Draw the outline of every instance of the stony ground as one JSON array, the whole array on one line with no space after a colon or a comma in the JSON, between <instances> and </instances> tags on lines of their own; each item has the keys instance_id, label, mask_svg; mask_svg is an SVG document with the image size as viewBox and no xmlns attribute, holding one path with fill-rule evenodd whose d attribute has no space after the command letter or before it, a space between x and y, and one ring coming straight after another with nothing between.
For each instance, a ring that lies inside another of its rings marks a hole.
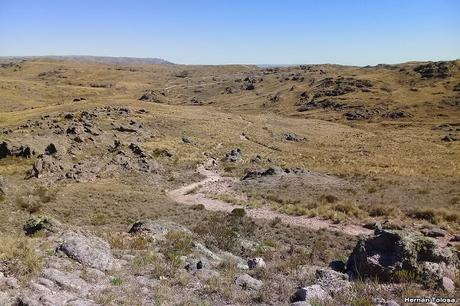
<instances>
[{"instance_id":1,"label":"stony ground","mask_svg":"<svg viewBox=\"0 0 460 306\"><path fill-rule=\"evenodd\" d=\"M439 296L459 299L460 163L460 62L412 63L359 68L330 65L265 68L246 66L115 65L41 59L0 64L0 305L21 305L398 305L407 296Z\"/></svg>"}]
</instances>

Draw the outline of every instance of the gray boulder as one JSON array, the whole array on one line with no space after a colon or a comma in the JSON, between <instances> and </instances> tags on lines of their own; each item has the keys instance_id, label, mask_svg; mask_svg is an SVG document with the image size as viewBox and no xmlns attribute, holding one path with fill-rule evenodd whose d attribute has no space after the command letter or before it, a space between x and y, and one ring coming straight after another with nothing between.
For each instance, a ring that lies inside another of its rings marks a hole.
<instances>
[{"instance_id":1,"label":"gray boulder","mask_svg":"<svg viewBox=\"0 0 460 306\"><path fill-rule=\"evenodd\" d=\"M448 292L451 293L455 292L455 284L451 279L447 277L443 277L439 282L439 287L440 289Z\"/></svg>"},{"instance_id":2,"label":"gray boulder","mask_svg":"<svg viewBox=\"0 0 460 306\"><path fill-rule=\"evenodd\" d=\"M339 292L351 288L351 283L347 274L345 274L328 269L322 268L318 268L315 273L317 279L316 284L322 286L320 287L329 294L333 295Z\"/></svg>"},{"instance_id":3,"label":"gray boulder","mask_svg":"<svg viewBox=\"0 0 460 306\"><path fill-rule=\"evenodd\" d=\"M107 270L119 267L117 262L114 258L111 251L110 246L106 241L98 237L92 236L85 236L81 234L69 231L62 233L60 240L60 244L56 250L63 253L72 259L86 266L101 270Z\"/></svg>"},{"instance_id":4,"label":"gray boulder","mask_svg":"<svg viewBox=\"0 0 460 306\"><path fill-rule=\"evenodd\" d=\"M403 231L395 230L384 230L382 231L377 231L375 235L367 238L363 238L359 240L347 262L347 270L352 278L376 278L383 281L392 281L399 271L408 271L417 276L425 276L424 272L425 262L429 262L444 265L453 271L456 271L458 266L458 256L455 251L447 247L441 247L437 245L436 240L422 235L418 232Z\"/></svg>"},{"instance_id":5,"label":"gray boulder","mask_svg":"<svg viewBox=\"0 0 460 306\"><path fill-rule=\"evenodd\" d=\"M262 286L263 285L262 281L256 279L247 274L242 274L235 279L235 284L246 290L259 290Z\"/></svg>"},{"instance_id":6,"label":"gray boulder","mask_svg":"<svg viewBox=\"0 0 460 306\"><path fill-rule=\"evenodd\" d=\"M327 292L319 285L315 284L315 285L308 286L306 287L300 288L295 292L293 296L291 296L290 302L292 303L299 302L318 303L318 301L321 301L329 298L329 296Z\"/></svg>"},{"instance_id":7,"label":"gray boulder","mask_svg":"<svg viewBox=\"0 0 460 306\"><path fill-rule=\"evenodd\" d=\"M18 298L18 305L41 306L66 306L70 305L79 306L94 306L98 304L93 301L88 299L88 297L93 291L101 288L96 288L79 277L79 272L66 272L53 268L46 268L38 278L31 281L25 289L23 290Z\"/></svg>"}]
</instances>

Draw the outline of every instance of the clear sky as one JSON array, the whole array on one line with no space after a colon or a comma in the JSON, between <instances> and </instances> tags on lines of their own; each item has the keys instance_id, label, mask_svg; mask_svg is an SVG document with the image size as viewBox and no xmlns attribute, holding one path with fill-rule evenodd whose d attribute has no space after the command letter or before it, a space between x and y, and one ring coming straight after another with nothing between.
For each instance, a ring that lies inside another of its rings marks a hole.
<instances>
[{"instance_id":1,"label":"clear sky","mask_svg":"<svg viewBox=\"0 0 460 306\"><path fill-rule=\"evenodd\" d=\"M315 0L281 0L277 1L263 0L136 0L126 1L110 0L0 0L0 56L18 55L91 55L145 57L159 57L176 63L193 64L228 64L233 63L274 64L327 63L360 65L403 62L413 60L444 60L460 58L460 0Z\"/></svg>"}]
</instances>

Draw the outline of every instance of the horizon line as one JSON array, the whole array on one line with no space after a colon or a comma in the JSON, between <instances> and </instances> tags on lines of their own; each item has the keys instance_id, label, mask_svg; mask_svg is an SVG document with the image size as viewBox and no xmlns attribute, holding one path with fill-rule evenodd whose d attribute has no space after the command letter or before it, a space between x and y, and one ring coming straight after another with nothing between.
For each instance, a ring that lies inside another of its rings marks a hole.
<instances>
[{"instance_id":1,"label":"horizon line","mask_svg":"<svg viewBox=\"0 0 460 306\"><path fill-rule=\"evenodd\" d=\"M289 64L275 63L277 64L269 63L235 63L213 64L203 64L205 63L198 64L176 63L164 58L159 57L131 56L104 55L74 54L59 55L53 54L47 54L45 55L0 55L0 59L5 59L10 58L14 59L27 58L41 58L64 57L68 57L109 58L128 59L151 60L160 60L166 62L165 64L169 64L191 66L225 66L236 65L269 66L273 66L284 67L304 65L333 65L342 66L361 67L385 65L396 65L413 63L422 62L433 62L446 61L451 62L460 60L460 58L450 59L413 60L397 62L372 64L359 65L328 62L316 63L297 63Z\"/></svg>"}]
</instances>

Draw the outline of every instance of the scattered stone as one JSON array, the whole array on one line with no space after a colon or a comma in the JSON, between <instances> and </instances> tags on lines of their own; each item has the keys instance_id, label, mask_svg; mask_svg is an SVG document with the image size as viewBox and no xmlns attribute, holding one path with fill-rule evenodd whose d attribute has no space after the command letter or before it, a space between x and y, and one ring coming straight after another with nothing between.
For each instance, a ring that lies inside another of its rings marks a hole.
<instances>
[{"instance_id":1,"label":"scattered stone","mask_svg":"<svg viewBox=\"0 0 460 306\"><path fill-rule=\"evenodd\" d=\"M260 290L263 284L262 281L256 279L247 274L242 274L235 279L235 284L241 287L242 289L247 290Z\"/></svg>"},{"instance_id":2,"label":"scattered stone","mask_svg":"<svg viewBox=\"0 0 460 306\"><path fill-rule=\"evenodd\" d=\"M263 258L257 257L255 258L249 259L247 262L248 266L250 270L257 269L262 269L266 268L266 264Z\"/></svg>"},{"instance_id":3,"label":"scattered stone","mask_svg":"<svg viewBox=\"0 0 460 306\"><path fill-rule=\"evenodd\" d=\"M78 135L84 132L84 128L82 126L78 125L76 126L72 126L67 128L66 131L67 134Z\"/></svg>"},{"instance_id":4,"label":"scattered stone","mask_svg":"<svg viewBox=\"0 0 460 306\"><path fill-rule=\"evenodd\" d=\"M188 264L184 267L187 271L192 273L205 268L208 266L208 263L203 259L199 260L193 260L187 263Z\"/></svg>"},{"instance_id":5,"label":"scattered stone","mask_svg":"<svg viewBox=\"0 0 460 306\"><path fill-rule=\"evenodd\" d=\"M447 142L452 142L457 141L457 139L455 135L449 134L445 136L440 140Z\"/></svg>"},{"instance_id":6,"label":"scattered stone","mask_svg":"<svg viewBox=\"0 0 460 306\"><path fill-rule=\"evenodd\" d=\"M129 145L129 149L135 154L140 156L141 157L150 157L138 144L132 143ZM115 142L115 146L117 146L116 144Z\"/></svg>"},{"instance_id":7,"label":"scattered stone","mask_svg":"<svg viewBox=\"0 0 460 306\"><path fill-rule=\"evenodd\" d=\"M262 161L262 157L259 155L254 156L253 158L251 158L250 162L253 163L261 163Z\"/></svg>"},{"instance_id":8,"label":"scattered stone","mask_svg":"<svg viewBox=\"0 0 460 306\"><path fill-rule=\"evenodd\" d=\"M185 136L182 137L182 142L186 144L190 144L193 142L190 140L191 139Z\"/></svg>"},{"instance_id":9,"label":"scattered stone","mask_svg":"<svg viewBox=\"0 0 460 306\"><path fill-rule=\"evenodd\" d=\"M284 173L283 169L282 169L278 167L268 167L270 168L251 171L247 172L243 178L241 179L244 180L253 179L262 177L271 176L278 176L283 174Z\"/></svg>"},{"instance_id":10,"label":"scattered stone","mask_svg":"<svg viewBox=\"0 0 460 306\"><path fill-rule=\"evenodd\" d=\"M66 113L63 115L64 119L65 119L69 120L74 118L74 114L72 113Z\"/></svg>"},{"instance_id":11,"label":"scattered stone","mask_svg":"<svg viewBox=\"0 0 460 306\"><path fill-rule=\"evenodd\" d=\"M401 110L395 110L386 113L382 115L382 117L392 119L397 119L409 117L412 117L412 113L411 115L409 112Z\"/></svg>"},{"instance_id":12,"label":"scattered stone","mask_svg":"<svg viewBox=\"0 0 460 306\"><path fill-rule=\"evenodd\" d=\"M310 286L301 288L296 291L292 297L291 295L290 301L291 303L298 302L316 302L324 300L328 298L329 297L326 291L319 285L315 284Z\"/></svg>"},{"instance_id":13,"label":"scattered stone","mask_svg":"<svg viewBox=\"0 0 460 306\"><path fill-rule=\"evenodd\" d=\"M273 103L276 103L280 101L280 94L277 94L269 96L269 100Z\"/></svg>"},{"instance_id":14,"label":"scattered stone","mask_svg":"<svg viewBox=\"0 0 460 306\"><path fill-rule=\"evenodd\" d=\"M436 130L440 130L448 132L453 132L460 131L460 124L456 124L452 123L453 124L444 123L446 124L443 124L436 126L431 129Z\"/></svg>"},{"instance_id":15,"label":"scattered stone","mask_svg":"<svg viewBox=\"0 0 460 306\"><path fill-rule=\"evenodd\" d=\"M198 99L199 98L193 97L190 99L190 102L194 105L203 105L203 102Z\"/></svg>"},{"instance_id":16,"label":"scattered stone","mask_svg":"<svg viewBox=\"0 0 460 306\"><path fill-rule=\"evenodd\" d=\"M354 111L346 112L344 115L347 120L367 120L371 119L375 116L376 112L377 111L367 108L362 108Z\"/></svg>"},{"instance_id":17,"label":"scattered stone","mask_svg":"<svg viewBox=\"0 0 460 306\"><path fill-rule=\"evenodd\" d=\"M164 103L165 101L165 97L166 95L164 91L152 90L150 90L146 92L138 99L141 101L151 102L156 103Z\"/></svg>"},{"instance_id":18,"label":"scattered stone","mask_svg":"<svg viewBox=\"0 0 460 306\"><path fill-rule=\"evenodd\" d=\"M290 141L292 141L299 142L304 140L304 137L298 135L294 133L286 133L283 135L285 140Z\"/></svg>"},{"instance_id":19,"label":"scattered stone","mask_svg":"<svg viewBox=\"0 0 460 306\"><path fill-rule=\"evenodd\" d=\"M451 279L447 277L443 277L440 281L439 286L439 288L447 292L451 293L455 292L455 284Z\"/></svg>"},{"instance_id":20,"label":"scattered stone","mask_svg":"<svg viewBox=\"0 0 460 306\"><path fill-rule=\"evenodd\" d=\"M305 174L303 173L308 172L304 169L299 167L291 167L293 168L288 168L284 169L284 172L287 174L297 174L295 175L301 174Z\"/></svg>"},{"instance_id":21,"label":"scattered stone","mask_svg":"<svg viewBox=\"0 0 460 306\"><path fill-rule=\"evenodd\" d=\"M344 103L329 99L325 99L320 101L311 101L307 103L306 104L304 98L301 98L300 103L302 103L297 109L298 112L303 112L312 110L317 109L323 109L342 110L344 109L348 106Z\"/></svg>"},{"instance_id":22,"label":"scattered stone","mask_svg":"<svg viewBox=\"0 0 460 306\"><path fill-rule=\"evenodd\" d=\"M57 149L55 145L52 143L51 143L46 147L45 152L44 154L47 155L55 155L53 154L57 153Z\"/></svg>"},{"instance_id":23,"label":"scattered stone","mask_svg":"<svg viewBox=\"0 0 460 306\"><path fill-rule=\"evenodd\" d=\"M242 156L241 149L237 148L238 149L233 149L228 153L226 155L226 160L229 162L238 162L242 160L241 154Z\"/></svg>"},{"instance_id":24,"label":"scattered stone","mask_svg":"<svg viewBox=\"0 0 460 306\"><path fill-rule=\"evenodd\" d=\"M252 83L248 83L244 85L244 89L247 90L253 90L255 89L255 85Z\"/></svg>"},{"instance_id":25,"label":"scattered stone","mask_svg":"<svg viewBox=\"0 0 460 306\"><path fill-rule=\"evenodd\" d=\"M120 132L124 132L133 133L138 132L138 130L133 128L121 126L117 127L116 130Z\"/></svg>"}]
</instances>

